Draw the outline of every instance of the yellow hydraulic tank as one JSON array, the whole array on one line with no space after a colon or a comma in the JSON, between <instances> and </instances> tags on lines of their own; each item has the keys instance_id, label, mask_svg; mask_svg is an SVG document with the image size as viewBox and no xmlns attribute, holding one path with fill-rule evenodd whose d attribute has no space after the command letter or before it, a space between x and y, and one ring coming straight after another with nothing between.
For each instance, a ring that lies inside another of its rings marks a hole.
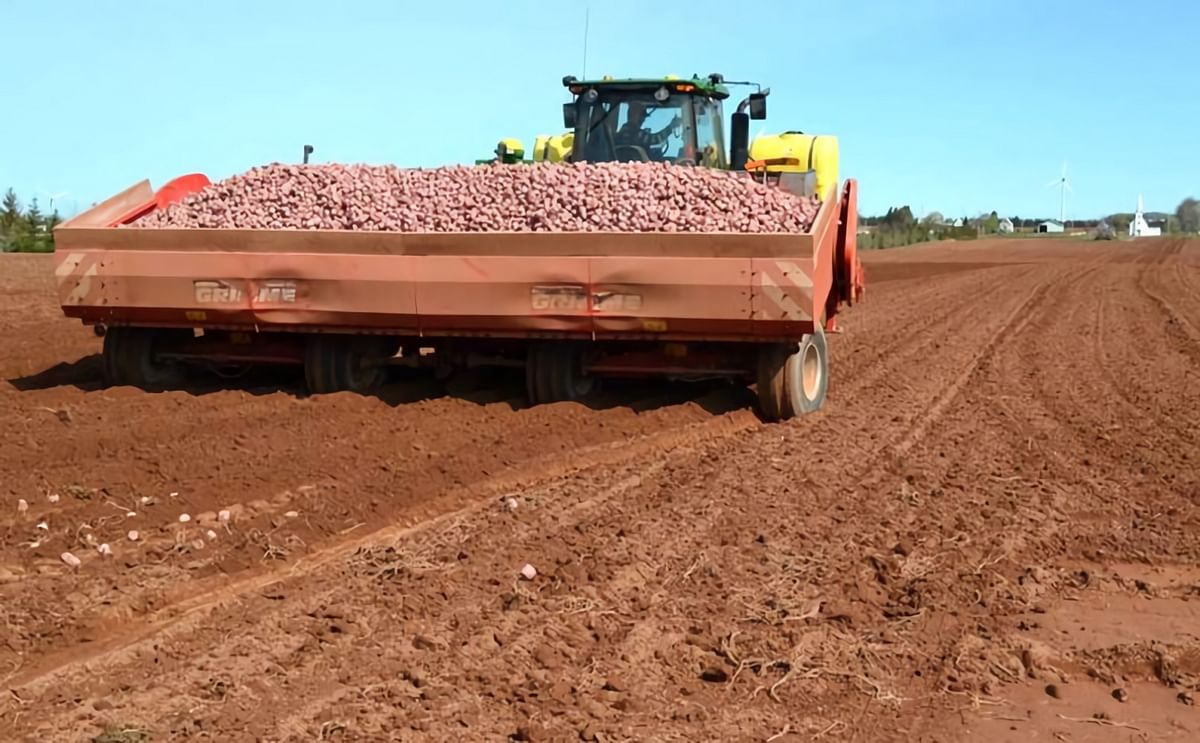
<instances>
[{"instance_id":1,"label":"yellow hydraulic tank","mask_svg":"<svg viewBox=\"0 0 1200 743\"><path fill-rule=\"evenodd\" d=\"M540 135L536 138L533 158L535 162L547 162L556 163L565 161L572 151L573 145L573 131L558 135Z\"/></svg>"},{"instance_id":2,"label":"yellow hydraulic tank","mask_svg":"<svg viewBox=\"0 0 1200 743\"><path fill-rule=\"evenodd\" d=\"M497 148L497 155L503 149L506 153L505 157L509 159L521 160L524 156L524 147L522 142L518 139L509 137L499 141Z\"/></svg>"},{"instance_id":3,"label":"yellow hydraulic tank","mask_svg":"<svg viewBox=\"0 0 1200 743\"><path fill-rule=\"evenodd\" d=\"M817 195L822 199L827 198L830 189L836 187L838 176L838 140L836 136L808 134L790 131L779 134L766 134L755 137L749 148L749 160L754 161L781 159L795 160L795 164L768 165L767 170L771 172L800 172L815 171Z\"/></svg>"}]
</instances>

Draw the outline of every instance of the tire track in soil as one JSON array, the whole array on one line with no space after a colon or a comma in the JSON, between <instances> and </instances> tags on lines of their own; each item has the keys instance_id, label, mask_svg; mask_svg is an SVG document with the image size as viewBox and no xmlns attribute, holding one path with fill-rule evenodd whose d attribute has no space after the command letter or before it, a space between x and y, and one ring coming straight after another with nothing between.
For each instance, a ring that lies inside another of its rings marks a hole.
<instances>
[{"instance_id":1,"label":"tire track in soil","mask_svg":"<svg viewBox=\"0 0 1200 743\"><path fill-rule=\"evenodd\" d=\"M562 496L550 505L552 519L564 525L576 522L578 512L596 509L608 502L618 498L666 463L665 458L647 467L644 462L631 460L627 455L605 460L597 459L581 469L560 475L555 481L544 483L532 489L523 488L513 493L527 500L538 500L544 491L562 490L563 485L582 477L592 482L612 483L595 495L581 499ZM295 579L318 584L316 591L311 584L305 588L285 589L287 594L302 593L304 605L325 604L341 606L368 599L378 589L375 581L350 573L360 581L358 585L348 586L345 577L337 578L338 567L331 558L319 562L311 561L296 566ZM363 542L374 544L407 540L442 528L453 530L465 519L476 518L495 499L488 499L456 513L446 514L434 520L425 520L410 528L391 528ZM307 697L298 700L292 692L270 705L275 714L295 706L309 707L324 695L337 693L324 684L318 686L315 699ZM701 439L692 438L670 453L695 449L716 450L720 448L723 435ZM265 617L298 610L295 605L264 606L265 612L255 612L255 627L269 622ZM213 623L218 626L237 626L244 622L244 611L231 606L228 615ZM504 535L505 541L522 542L527 535L545 526L520 526ZM106 659L105 667L114 671L123 660L120 656ZM155 638L154 647L167 646L171 638L165 635ZM316 568L332 566L334 577L320 575ZM22 697L36 690L31 684L21 688ZM293 668L289 674L303 673L305 668ZM177 628L171 635L183 635L182 628ZM279 723L276 728L289 728L291 724ZM283 582L294 576L279 576ZM615 473L609 468L620 465ZM274 585L269 580L263 587ZM198 633L206 628L195 627ZM538 539L546 540L544 532ZM146 658L151 650L146 646ZM137 659L127 659L135 665ZM319 588L321 584L332 587Z\"/></svg>"},{"instance_id":2,"label":"tire track in soil","mask_svg":"<svg viewBox=\"0 0 1200 743\"><path fill-rule=\"evenodd\" d=\"M561 438L553 435L556 426L574 426L572 422L587 418L588 414L574 408L557 408L546 406L526 411L510 412L502 415L476 408L470 408L460 401L444 400L419 404L408 410L402 408L399 412L410 420L418 420L426 415L441 411L436 417L430 419L435 425L424 425L421 429L422 440L427 442L431 439L437 444L436 431L454 432L459 425L459 418L455 417L454 411L468 408L473 417L482 418L482 424L461 433L453 433L464 446L468 436L474 437L477 444L487 444L479 438L481 430L486 434L489 429L504 433L506 440L520 442L523 437L535 442L550 437L549 446L544 446L539 449L530 449L529 442L519 443L518 447L525 447L524 451L512 450L508 454L517 455L517 459L500 463L502 470L520 471L522 467L536 466L536 462L529 462L530 453L541 453L541 458L549 460L561 460L563 456L569 456L568 450L557 444L565 442L612 439L620 435L623 426L628 430L626 435L635 434L639 430L668 430L674 421L676 425L690 419L709 418L710 414L701 412L697 405L709 401L711 410L736 409L741 405L730 405L731 398L717 393L708 395L698 400L689 400L689 404L676 409L650 410L630 421L627 413L623 411L612 412L606 411L596 413L592 423L598 418L600 427L594 432L585 432L581 435L569 435ZM380 488L371 486L370 482L378 477L373 466L355 468L356 475L352 478L334 476L333 483L342 485L341 492L359 490L364 493L378 492ZM196 588L204 586L205 581L195 579L194 574L180 568L173 576L187 585L184 589L174 591L176 599L182 596L187 601L194 596ZM429 491L429 495L437 495L436 488L441 487L437 480L438 474L425 465L418 465L417 474L426 477L432 472L434 479L431 484L434 490L430 491L430 485L424 484L416 486L418 494ZM136 606L142 602L141 596L151 593L145 585L139 585L139 591L115 596L117 601ZM10 595L13 600L8 602L6 613L17 610L18 599L28 597L31 580L21 585L24 590ZM239 551L239 542L221 542L228 545L224 553L214 554L208 559L211 564L225 559L223 555ZM125 620L130 612L116 612L118 621L111 622L112 627L104 627L105 631L120 631L129 624ZM105 614L114 614L112 603L114 596L97 596L92 604L104 607ZM338 451L356 458L362 458L357 453L359 447L350 441L342 441ZM100 587L86 590L103 590L104 584L68 575L68 582L81 583L85 586ZM386 430L389 426L386 415L374 418L372 427L365 433L369 436L382 425ZM328 401L336 411L350 407L355 410L361 409L360 400L351 406L345 405L346 399ZM275 499L271 506L274 511L281 515L293 501ZM312 507L303 510L315 512L322 508L322 493L308 499L315 502L303 504ZM87 506L71 504L55 518L69 520L72 516L71 507L78 511ZM46 561L54 574L45 576L42 581L54 581L61 569L52 570L58 562L47 556ZM163 607L163 596L152 596L159 610L169 610L172 596L168 594L165 598L168 605ZM460 472L468 471L451 457L448 462ZM226 409L218 409L218 413L223 415L238 409L235 405ZM154 586L169 582L169 577L153 580ZM288 399L289 409L294 410L298 405ZM150 395L133 395L139 399L154 398ZM208 583L220 583L226 579L218 577ZM0 596L8 593L5 586L0 586ZM143 530L143 541L139 544L146 545L147 532ZM269 514L259 514L258 521L263 521ZM637 401L629 401L635 409L641 404ZM370 449L364 453L368 457L376 456ZM218 547L210 546L206 553L214 552ZM389 506L383 515L389 514L393 507ZM607 433L604 428L606 420L610 428ZM519 426L515 429L511 428L514 420ZM499 446L502 453L505 449L506 443ZM378 403L363 403L377 407ZM448 465L437 465L444 470ZM15 583L10 590L17 591ZM79 612L80 607L76 606L74 611ZM360 499L367 497L359 494ZM197 509L190 509L193 514Z\"/></svg>"},{"instance_id":3,"label":"tire track in soil","mask_svg":"<svg viewBox=\"0 0 1200 743\"><path fill-rule=\"evenodd\" d=\"M1158 268L1167 263L1171 257L1179 256L1186 245L1186 239L1173 239L1160 246L1153 254L1138 276L1137 285L1141 292L1156 303L1168 320L1169 336L1178 351L1189 357L1195 364L1200 364L1200 332L1185 315L1179 312L1174 303L1169 300L1166 295L1149 287L1146 280L1159 274L1151 268ZM1175 261L1176 271L1179 264Z\"/></svg>"},{"instance_id":4,"label":"tire track in soil","mask_svg":"<svg viewBox=\"0 0 1200 743\"><path fill-rule=\"evenodd\" d=\"M1185 497L1175 499L1152 482L1137 482L1135 469L1121 461L1142 447L1163 453L1158 465L1194 476L1195 468L1170 456L1180 443L1178 433L1159 423L1171 414L1156 407L1151 400L1173 400L1171 375L1179 369L1167 343L1167 328L1152 321L1158 309L1138 284L1145 269L1125 271L1106 269L1098 282L1080 283L1039 321L1043 343L1022 350L1026 359L1011 361L1013 368L1053 369L1065 359L1069 364L1053 377L1076 382L1068 397L1045 381L1032 389L1019 388L1018 400L995 399L1034 431L1048 431L1041 440L1054 443L1031 449L1031 454L1052 459L1054 470L1033 473L1052 477L1061 490L1039 522L1023 525L997 524L996 529L1014 532L1027 541L1036 533L1037 537L1014 564L1019 567L1033 565L1045 575L1092 574L1105 570L1112 560L1126 559L1149 565L1172 564L1181 559L1193 565L1198 555L1196 533L1187 526L1189 513L1195 519L1195 502ZM1042 599L1040 613L1049 605L1061 626L1091 624L1086 613L1070 619L1082 597L1073 579L1050 582L1053 590ZM1036 626L1040 615L1011 611L998 612L991 606L987 618L990 633L1018 648L1028 645L1028 621ZM1152 372L1145 375L1125 362L1120 382L1108 367L1110 347L1128 351ZM1051 641L1053 654L1048 662L1064 664L1077 639L1064 634ZM1130 421L1128 406L1114 412L1108 401L1121 394L1137 412ZM1140 405L1131 401L1126 390L1141 388L1149 393ZM1169 509L1173 518L1156 522L1155 512ZM1115 300L1127 311L1113 315L1109 309ZM1091 327L1092 333L1072 333L1072 327ZM1044 412L1048 407L1069 412L1065 415ZM1146 595L1129 587L1147 607ZM1102 424L1115 420L1124 424L1110 428ZM1034 735L1021 729L1014 737ZM1153 607L1135 612L1156 613ZM1070 664L1071 672L1086 670ZM1167 376L1157 379L1154 369ZM1155 634L1155 641L1169 641ZM1105 688L1096 696L1108 696Z\"/></svg>"},{"instance_id":5,"label":"tire track in soil","mask_svg":"<svg viewBox=\"0 0 1200 743\"><path fill-rule=\"evenodd\" d=\"M597 464L553 482L547 482L532 490L514 491L511 495L522 497L526 503L536 503L539 510L539 523L515 522L505 535L506 540L516 544L543 543L549 538L547 533L584 523L594 513L604 508L613 509L613 504L658 475L668 465L665 458L650 463L627 461ZM310 696L282 700L281 719L275 725L281 729L294 731L297 740L319 728L319 718L331 714L351 690L344 687L318 689ZM488 660L517 667L535 650L545 629L541 623L529 624L514 618L488 621L495 631L506 636L505 646ZM348 571L358 586L348 591L341 587L326 592L320 603L341 604L343 599L373 591L378 585L363 567L351 564ZM690 443L669 452L672 458L713 450L721 445L719 439ZM441 528L448 532L464 526L460 523L430 523L428 530L422 525L421 532L432 543L453 542L433 534ZM606 484L595 493L577 493L569 487L571 482L581 480ZM423 681L423 685L439 681L453 685L453 675L457 669L443 669L441 673L435 672ZM389 544L396 546L413 534L397 534L377 543L377 547ZM389 637L385 629L384 637L389 645L403 643L404 633L394 633ZM568 606L562 611L572 611L573 597L557 596L553 603ZM471 513L463 515L473 519L486 518L481 509L472 509ZM467 531L482 531L487 525L476 525L473 530L468 522ZM581 599L579 606L587 606L591 599ZM343 667L354 661L343 661ZM617 469L605 469L615 464Z\"/></svg>"},{"instance_id":6,"label":"tire track in soil","mask_svg":"<svg viewBox=\"0 0 1200 743\"><path fill-rule=\"evenodd\" d=\"M958 290L957 282L950 294L966 296L962 301L952 303L949 308L930 313L926 310L913 313L911 317L896 315L888 319L896 326L898 338L886 344L868 343L872 350L865 374L855 370L848 372L847 391L852 392L874 385L899 362L923 357L931 346L939 346L946 336L961 329L964 311L1003 294L1008 280L1002 277L1001 270L993 269L998 275L993 277L990 272L984 277L973 275L961 277L962 284L982 284L969 291ZM914 342L911 331L915 326L920 328L919 340ZM874 349L881 345L883 350L875 354ZM947 303L938 300L938 306L942 307ZM1016 281L1027 273L1020 272Z\"/></svg>"},{"instance_id":7,"label":"tire track in soil","mask_svg":"<svg viewBox=\"0 0 1200 743\"><path fill-rule=\"evenodd\" d=\"M49 656L41 667L2 680L5 685L37 690L78 666L112 658L129 650L131 645L143 643L167 632L181 633L189 631L205 612L220 604L264 588L269 585L314 571L379 540L397 540L481 509L507 493L599 466L611 466L654 452L660 452L711 438L722 438L763 425L749 410L736 415L718 418L681 429L671 429L624 441L583 448L572 452L573 462L565 462L558 453L538 462L527 463L518 471L436 496L397 517L398 523L351 538L333 542L279 570L249 571L232 580L224 579L212 590L192 594L187 598L152 612L146 619L128 624L119 635L100 643L93 643L87 652L68 651L66 659Z\"/></svg>"},{"instance_id":8,"label":"tire track in soil","mask_svg":"<svg viewBox=\"0 0 1200 743\"><path fill-rule=\"evenodd\" d=\"M1013 420L996 419L996 402L1003 404L1003 395L995 393L988 379L1000 373L999 363L1007 357L1006 347L1024 345L1023 333L1033 322L1056 316L1040 309L1055 293L1052 289L1077 283L1079 278L1097 273L1093 270L1060 274L1041 284L1010 314L959 377L963 384L952 386L940 397L931 412L933 421L946 419L952 409L959 412L939 426L939 436L946 438L973 441L976 447L987 449L985 440L1008 428ZM1051 541L1056 530L1065 520L1049 521L1040 509L1027 504L1016 506L1011 518L1026 525L1025 531L1017 524L1008 525L994 536L999 542L989 547L987 555L979 554L970 561L987 563L995 552L1004 556L1022 550L1031 542L1042 544ZM923 620L911 630L916 633L932 632L946 643L942 657L952 649L958 638L969 632L970 620L958 620L961 609L925 616L939 599L936 592L925 599L933 602L919 613ZM937 482L942 475L964 464L972 466L971 453L959 450L949 459L940 454L931 459L915 450L909 453L906 469L920 471L924 482ZM989 470L985 470L970 477L980 495L973 497L969 508L994 507L1006 499L995 495L997 483L988 483ZM882 504L883 512L872 513L872 521L885 525L905 522L903 507L892 501L874 505L877 511ZM825 532L827 539L835 543L850 542L861 528L870 533L875 528L856 520L839 526L843 534ZM905 552L903 560L920 555L922 540L929 539L937 532L917 527L911 537L918 553ZM1059 512L1064 495L1056 490L1048 495L1051 512ZM933 683L933 673L925 691L931 693L944 691ZM905 485L899 474L893 474L895 484ZM949 553L962 553L962 547L952 546ZM958 596L967 606L973 601L968 597ZM1019 427L1015 432L1019 441L1023 442ZM918 431L930 428L918 425Z\"/></svg>"},{"instance_id":9,"label":"tire track in soil","mask_svg":"<svg viewBox=\"0 0 1200 743\"><path fill-rule=\"evenodd\" d=\"M30 595L29 588L33 581L29 580L19 584L14 583L10 586L0 586L0 590L13 600L6 602L5 613L9 615L18 608L18 599L30 599L41 602L45 598L47 603L53 603L52 599L36 594ZM565 413L571 413L574 417L579 411L555 411L543 408L531 415L515 415L516 420L525 421L527 425L542 428L549 415L550 420L558 419L561 423L570 419ZM197 581L186 571L180 570L178 577L188 584L184 589L175 591L176 597L189 601L193 600L197 589L203 589L205 581ZM107 584L105 580L98 582L93 578L89 579L82 576L68 576L67 581L85 586L84 590L98 590L103 592ZM149 592L145 586L139 586L139 590L132 594L128 593L120 594L115 597L118 601L128 603L137 603L137 596ZM107 606L106 613L112 613L112 601L114 596L97 596L96 605ZM113 622L110 631L119 632L130 626L124 615L119 614L121 621ZM531 467L538 463L525 460L513 464L512 471L520 472L520 466ZM563 461L560 453L542 455L541 459L550 462ZM163 607L160 600L159 607L159 616L164 611L170 611L170 605ZM49 575L39 579L43 582L54 581L55 576ZM207 582L219 584L228 579L219 577ZM655 412L648 419L652 420L663 417L661 413ZM229 549L234 550L238 549L238 543L234 539ZM276 510L282 512L286 506L278 502ZM671 413L681 411L667 411L667 421L674 417ZM502 419L491 425L505 426ZM554 451L555 447L546 447L543 451ZM154 580L155 585L165 580ZM368 470L366 477L372 477ZM517 439L521 438L518 430ZM683 418L696 416L692 414ZM318 503L314 508L320 508Z\"/></svg>"},{"instance_id":10,"label":"tire track in soil","mask_svg":"<svg viewBox=\"0 0 1200 743\"><path fill-rule=\"evenodd\" d=\"M658 552L674 555L688 555L696 553L696 542L703 544L725 543L722 535L714 532L719 530L714 522L719 516L718 509L702 508L699 514L689 514L688 520L689 532L693 535L702 535L695 539L675 538L674 533L668 537L667 542L659 547ZM749 440L739 442L739 449L757 447L759 439L770 438L771 431L765 431L748 434L744 438ZM1045 293L1036 290L1011 314L1018 315ZM1011 329L1013 321L1010 315L991 338L1004 337L1006 328ZM861 530L861 524L848 525L844 527L847 532L846 537ZM978 355L968 363L968 369L977 368L981 362ZM664 631L663 627L652 627L648 632L657 633ZM578 516L565 523L579 523ZM914 424L919 426L921 421L930 420L923 417ZM682 565L674 574L683 572ZM831 541L839 542L835 535ZM672 520L664 517L664 521ZM935 411L935 416L941 413ZM718 557L716 562L721 563ZM751 443L749 439L756 441Z\"/></svg>"},{"instance_id":11,"label":"tire track in soil","mask_svg":"<svg viewBox=\"0 0 1200 743\"><path fill-rule=\"evenodd\" d=\"M1179 415L1163 414L1162 406L1176 404L1185 411L1200 405L1200 399L1190 404L1158 379L1169 370L1162 358L1144 359L1142 349L1168 347L1156 340L1167 335L1163 326L1126 323L1130 318L1148 318L1147 314L1132 309L1111 319L1103 312L1113 296L1139 297L1140 272L1128 273L1118 269L1106 269L1101 292L1087 291L1080 285L1062 301L1065 311L1052 313L1061 323L1042 320L1045 343L1022 349L1025 366L1030 369L1057 369L1057 379L1071 379L1073 385L1050 386L1042 373L1032 375L1031 395L1009 409L1014 418L1024 418L1031 431L1044 431L1038 451L1051 458L1065 479L1075 484L1082 497L1070 503L1072 549L1078 554L1106 541L1106 549L1114 549L1113 537L1095 536L1106 530L1119 535L1129 530L1124 493L1141 493L1162 506L1173 501L1180 507L1186 506L1194 475L1179 454L1188 450L1190 436L1178 426L1162 423L1181 419ZM1133 358L1121 365L1123 383L1109 370L1107 348L1130 349ZM1126 409L1134 415L1116 415L1108 399L1128 400ZM1147 402L1139 404L1129 397L1128 389L1142 389ZM1062 330L1075 326L1092 328L1092 336ZM1182 481L1165 481L1159 473L1183 473ZM1138 363L1145 363L1154 373L1129 373ZM1138 536L1162 550L1165 545L1143 533ZM1155 308L1151 301L1143 297L1148 313ZM1090 310L1095 314L1086 320L1076 319Z\"/></svg>"},{"instance_id":12,"label":"tire track in soil","mask_svg":"<svg viewBox=\"0 0 1200 743\"><path fill-rule=\"evenodd\" d=\"M932 404L928 411L916 423L910 432L893 447L893 453L897 456L903 456L923 437L933 423L944 413L946 409L960 394L979 369L981 364L994 353L999 343L1008 336L1018 334L1032 321L1035 315L1030 309L1044 297L1050 284L1048 280L1039 284L1006 316L997 329Z\"/></svg>"},{"instance_id":13,"label":"tire track in soil","mask_svg":"<svg viewBox=\"0 0 1200 743\"><path fill-rule=\"evenodd\" d=\"M869 306L857 310L858 314L859 322L868 324L866 330L855 328L843 333L850 348L838 349L851 352L849 362L831 353L833 363L847 364L835 373L843 378L838 387L845 393L858 392L875 384L896 367L913 361L912 356L923 362L929 355L930 347L938 348L947 338L960 334L971 308L1005 295L1007 283L1021 280L1038 269L1019 264L1010 266L998 265L985 271L952 275L940 283L923 283L920 287L906 287L907 282L897 282L904 289L892 288L886 314L879 307Z\"/></svg>"},{"instance_id":14,"label":"tire track in soil","mask_svg":"<svg viewBox=\"0 0 1200 743\"><path fill-rule=\"evenodd\" d=\"M992 338L997 341L976 368L974 383L964 386L964 394L954 399L954 407L960 411L942 425L941 436L971 441L981 450L989 449L986 440L998 431L1015 438L1008 450L993 443L991 450L1015 452L1023 449L1025 425L1012 424L1021 418L1008 415L995 416L996 409L1005 409L1008 397L1002 391L1012 385L1002 380L1011 372L1001 372L1002 364L1012 355L1005 350L1011 346L1024 347L1021 331L1026 330L1035 322L1070 325L1059 313L1037 309L1050 297L1057 297L1053 285L1063 289L1082 285L1087 276L1096 277L1097 269L1081 272L1073 272L1041 287L1035 302L1026 306L1028 321ZM1067 492L1060 488L1042 489L1046 503L1037 505L1013 500L1017 492L1004 496L998 483L987 483L988 470L973 474L971 480L980 492L973 506L994 510L1007 500L1013 503L1014 511L1007 521L991 521L996 542L988 547L987 554L977 554L969 564L982 560L981 565L994 561L993 554L1015 559L1017 565L1030 564L1021 560L1021 556L1043 555L1046 547L1055 543L1056 535L1071 524L1064 511L1068 501ZM939 474L953 468L961 461L970 462L970 453L960 452L954 459L948 460L919 455L909 459L908 468L921 472L924 482L938 482ZM934 628L928 621L915 631L933 632L938 636L952 638L945 650L953 649L958 637L970 637L975 631L968 611L965 621L945 622L946 616L939 616L940 623ZM897 509L893 508L882 514L872 514L872 520L884 524L904 520L888 515ZM920 554L920 540L930 536L929 528L922 528L912 538L918 549L917 553L904 552L906 560L910 554ZM994 622L1002 605L994 597L988 605L992 610L986 615L987 620ZM1036 473L1040 451L1032 450L1019 457L1033 461L1032 468ZM846 529L846 538L864 526L869 532L873 528L857 521ZM1016 365L1016 380L1021 381L1022 366ZM1066 462L1050 449L1049 454L1062 463ZM955 617L964 611L960 608L950 610ZM973 601L960 597L968 607ZM828 535L835 543L839 541L836 535ZM1011 576L1000 581L1012 580ZM861 728L855 732L867 732Z\"/></svg>"},{"instance_id":15,"label":"tire track in soil","mask_svg":"<svg viewBox=\"0 0 1200 743\"><path fill-rule=\"evenodd\" d=\"M992 353L999 342L1028 323L1034 314L1029 309L1045 298L1045 292L1051 280L1047 279L1036 285L1013 309L1008 312L995 330L991 331L983 345L971 354L957 370L948 385L940 388L937 394L918 408L920 412L906 424L901 433L867 451L857 467L851 469L840 481L844 490L853 493L866 484L875 484L879 477L884 477L902 466L902 460L913 447L920 442L928 431L945 413L947 409L961 394L986 358ZM1045 274L1045 268L1036 267L1021 272L1015 277L1000 285L1002 294L1007 294L1008 288L1031 276ZM994 309L988 293L974 295L979 303L990 310ZM957 337L966 332L967 324L960 319L954 326L951 337ZM972 313L973 318L980 313Z\"/></svg>"},{"instance_id":16,"label":"tire track in soil","mask_svg":"<svg viewBox=\"0 0 1200 743\"><path fill-rule=\"evenodd\" d=\"M1075 512L1111 499L1079 467L1096 451L1082 443L1081 431L1045 411L1043 392L1030 387L1026 382L1040 370L1055 368L1042 362L1058 357L1079 358L1072 348L1052 337L1061 332L1070 340L1095 341L1072 329L1091 324L1085 316L1096 309L1093 283L1109 274L1093 269L1060 284L1063 291L1049 294L1054 299L1032 318L1029 328L1043 343L1027 344L1011 337L992 356L992 370L971 387L973 414L981 417L983 430L998 439L994 444L972 437L981 450L993 452L994 466L1006 464L1015 477L976 475L977 507L1002 514L988 516L992 532L976 542L974 556L965 558L969 565L979 562L983 576L996 576L977 600L987 608L961 622L945 648L945 658L960 658L979 643L980 628L971 621L986 623L983 648L1001 659L1010 654L1003 642L1015 637L1016 648L1022 647L1021 632L1008 619L1030 609L1035 600L1051 600L1045 593L1060 590L1045 578L1056 574L1054 562L1078 527ZM926 460L913 464L926 477L937 479L937 460ZM1055 441L1055 446L1025 446L1030 432L1041 432L1043 442ZM1090 388L1092 398L1100 395L1096 388Z\"/></svg>"},{"instance_id":17,"label":"tire track in soil","mask_svg":"<svg viewBox=\"0 0 1200 743\"><path fill-rule=\"evenodd\" d=\"M1196 446L1197 438L1189 425L1179 423L1176 416L1155 414L1155 407L1148 408L1138 404L1131 396L1129 392L1130 373L1131 365L1127 363L1122 364L1115 361L1110 350L1114 345L1106 340L1111 334L1105 331L1113 326L1111 294L1115 287L1102 292L1095 316L1091 347L1091 353L1098 362L1098 368L1103 372L1105 380L1126 413L1141 420L1152 422L1156 426L1172 430L1177 438Z\"/></svg>"}]
</instances>

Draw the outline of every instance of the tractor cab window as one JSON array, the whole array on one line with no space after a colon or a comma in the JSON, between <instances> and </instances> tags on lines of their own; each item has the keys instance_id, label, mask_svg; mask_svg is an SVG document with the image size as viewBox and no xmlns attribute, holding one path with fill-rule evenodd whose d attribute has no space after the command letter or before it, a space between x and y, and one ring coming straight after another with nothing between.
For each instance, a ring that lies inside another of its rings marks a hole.
<instances>
[{"instance_id":1,"label":"tractor cab window","mask_svg":"<svg viewBox=\"0 0 1200 743\"><path fill-rule=\"evenodd\" d=\"M584 158L589 161L675 161L685 156L688 142L691 138L691 127L687 126L689 102L687 96L673 95L663 101L658 101L650 94L632 94L626 93L607 95L602 94L594 103L582 103L578 119L580 123L576 136L582 140Z\"/></svg>"},{"instance_id":2,"label":"tractor cab window","mask_svg":"<svg viewBox=\"0 0 1200 743\"><path fill-rule=\"evenodd\" d=\"M697 97L693 102L696 119L696 162L700 165L713 168L724 168L725 164L723 131L721 125L721 110L719 102Z\"/></svg>"}]
</instances>

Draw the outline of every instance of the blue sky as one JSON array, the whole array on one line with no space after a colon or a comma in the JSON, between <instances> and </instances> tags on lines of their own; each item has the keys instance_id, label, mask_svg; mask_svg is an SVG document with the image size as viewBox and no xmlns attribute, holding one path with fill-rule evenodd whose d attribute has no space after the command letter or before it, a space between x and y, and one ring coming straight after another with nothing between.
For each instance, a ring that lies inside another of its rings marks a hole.
<instances>
[{"instance_id":1,"label":"blue sky","mask_svg":"<svg viewBox=\"0 0 1200 743\"><path fill-rule=\"evenodd\" d=\"M766 131L797 129L840 136L842 176L859 179L864 213L909 203L918 213L975 214L993 209L1017 216L1057 216L1058 192L1046 187L1067 160L1074 191L1068 198L1068 217L1089 217L1132 209L1141 190L1148 209L1172 211L1183 197L1200 194L1200 1L1148 0L1132 5L1114 0L880 0L801 2L504 2L260 1L148 2L0 0L0 47L8 104L0 113L0 189L13 186L22 197L58 195L64 212L80 209L145 177L156 185L176 175L197 170L218 179L270 161L299 161L303 144L313 143L315 160L429 166L485 158L500 138L558 132L563 74L581 74L584 8L591 5L587 73L622 76L722 72L730 79L757 79L772 88Z\"/></svg>"}]
</instances>

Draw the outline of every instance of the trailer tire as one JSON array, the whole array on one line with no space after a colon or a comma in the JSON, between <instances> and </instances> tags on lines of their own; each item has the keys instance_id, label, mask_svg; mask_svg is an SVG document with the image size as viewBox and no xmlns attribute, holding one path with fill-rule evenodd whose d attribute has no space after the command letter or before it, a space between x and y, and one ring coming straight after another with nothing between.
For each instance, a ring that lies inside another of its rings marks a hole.
<instances>
[{"instance_id":1,"label":"trailer tire","mask_svg":"<svg viewBox=\"0 0 1200 743\"><path fill-rule=\"evenodd\" d=\"M759 351L757 371L758 397L763 417L770 421L783 421L817 411L824 405L828 386L828 353L825 335L819 325L812 334L805 335L797 346L768 346Z\"/></svg>"},{"instance_id":2,"label":"trailer tire","mask_svg":"<svg viewBox=\"0 0 1200 743\"><path fill-rule=\"evenodd\" d=\"M347 391L363 394L370 394L378 390L385 381L387 376L386 361L395 352L387 338L330 334L311 335L305 347L304 368L306 387L310 394L322 394Z\"/></svg>"},{"instance_id":3,"label":"trailer tire","mask_svg":"<svg viewBox=\"0 0 1200 743\"><path fill-rule=\"evenodd\" d=\"M557 402L577 401L590 394L594 386L594 379L583 373L583 357L579 349L571 346L552 344L531 346L528 353L526 367L526 382L529 401L534 405Z\"/></svg>"},{"instance_id":4,"label":"trailer tire","mask_svg":"<svg viewBox=\"0 0 1200 743\"><path fill-rule=\"evenodd\" d=\"M164 342L169 342L175 334L181 337L188 331L172 331L149 328L127 327L108 328L104 336L102 356L104 381L107 386L134 386L150 391L163 390L178 386L183 378L183 370L178 363L157 358L157 354Z\"/></svg>"}]
</instances>

